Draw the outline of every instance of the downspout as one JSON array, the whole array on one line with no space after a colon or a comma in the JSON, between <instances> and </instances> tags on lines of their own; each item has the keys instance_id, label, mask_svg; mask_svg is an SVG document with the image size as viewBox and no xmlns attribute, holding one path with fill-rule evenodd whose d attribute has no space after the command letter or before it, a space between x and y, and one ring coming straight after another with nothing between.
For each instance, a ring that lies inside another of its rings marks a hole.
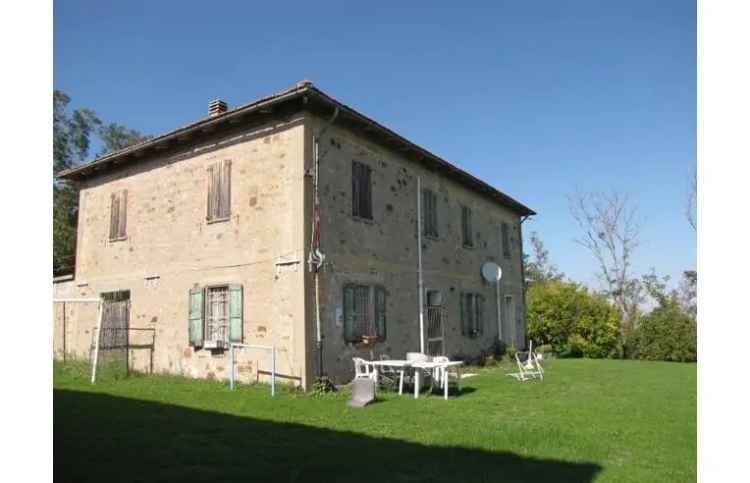
<instances>
[{"instance_id":1,"label":"downspout","mask_svg":"<svg viewBox=\"0 0 750 483\"><path fill-rule=\"evenodd\" d=\"M320 139L339 114L339 109L337 105L334 111L333 115L313 139L313 209L311 242L308 260L309 270L313 273L315 297L316 341L318 352L318 376L321 377L325 375L323 363L323 341L320 312L320 271L325 260L325 256L320 249L320 205L319 186L320 162L324 157L327 151L320 155Z\"/></svg>"},{"instance_id":2,"label":"downspout","mask_svg":"<svg viewBox=\"0 0 750 483\"><path fill-rule=\"evenodd\" d=\"M522 224L532 215L526 215L521 218L519 225L519 235L521 252L520 255L520 262L522 285L522 299L524 314L524 319L525 335L524 340L528 339L528 319L527 314L528 310L526 302L526 293L527 285L525 273L524 254L523 245L523 241Z\"/></svg>"},{"instance_id":3,"label":"downspout","mask_svg":"<svg viewBox=\"0 0 750 483\"><path fill-rule=\"evenodd\" d=\"M422 194L421 185L421 177L417 177L417 215L418 247L418 293L419 315L420 347L420 353L424 354L424 323L423 284L422 255L422 227L421 204Z\"/></svg>"}]
</instances>

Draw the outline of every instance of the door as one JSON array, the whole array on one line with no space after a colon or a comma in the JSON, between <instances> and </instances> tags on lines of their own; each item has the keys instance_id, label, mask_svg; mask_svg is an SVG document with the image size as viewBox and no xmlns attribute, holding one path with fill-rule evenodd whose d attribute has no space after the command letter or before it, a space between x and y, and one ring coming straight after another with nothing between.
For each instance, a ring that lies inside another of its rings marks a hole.
<instances>
[{"instance_id":1,"label":"door","mask_svg":"<svg viewBox=\"0 0 750 483\"><path fill-rule=\"evenodd\" d=\"M426 293L426 305L425 309L427 322L427 342L426 351L428 355L435 356L440 356L445 355L444 330L446 315L446 311L443 305L443 298L440 290L428 290Z\"/></svg>"}]
</instances>

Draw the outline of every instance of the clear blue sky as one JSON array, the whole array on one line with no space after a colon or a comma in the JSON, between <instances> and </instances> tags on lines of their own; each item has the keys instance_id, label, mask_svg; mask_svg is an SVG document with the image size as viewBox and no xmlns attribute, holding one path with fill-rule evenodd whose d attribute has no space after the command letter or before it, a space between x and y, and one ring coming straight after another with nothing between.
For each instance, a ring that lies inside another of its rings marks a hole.
<instances>
[{"instance_id":1,"label":"clear blue sky","mask_svg":"<svg viewBox=\"0 0 750 483\"><path fill-rule=\"evenodd\" d=\"M556 264L568 275L593 285L594 260L572 240L578 234L568 211L566 195L575 191L614 189L629 193L638 204L642 217L642 244L634 260L639 273L651 268L674 277L696 265L696 240L683 214L689 177L696 160L696 7L693 1L496 1L479 8L468 2L425 2L420 6L356 2L167 2L112 2L67 0L54 3L54 86L72 96L74 106L92 107L105 121L115 121L149 134L157 134L204 116L209 98L222 97L233 106L286 87L304 78L426 148L464 168L535 209L539 214L524 225L526 235L538 230Z\"/></svg>"}]
</instances>

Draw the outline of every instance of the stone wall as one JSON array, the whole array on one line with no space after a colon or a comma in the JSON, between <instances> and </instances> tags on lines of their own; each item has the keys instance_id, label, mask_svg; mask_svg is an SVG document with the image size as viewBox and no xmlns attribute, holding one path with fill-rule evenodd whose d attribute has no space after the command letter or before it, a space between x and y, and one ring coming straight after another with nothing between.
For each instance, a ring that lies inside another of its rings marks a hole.
<instances>
[{"instance_id":1,"label":"stone wall","mask_svg":"<svg viewBox=\"0 0 750 483\"><path fill-rule=\"evenodd\" d=\"M89 297L112 291L130 290L130 327L156 328L154 371L223 379L228 378L228 353L193 349L188 340L188 296L190 288L229 283L242 283L244 296L244 342L278 347L278 371L295 383L307 383L308 371L305 355L304 241L305 237L304 196L304 119L299 116L274 123L217 133L208 141L181 147L88 180L81 185L76 274L72 296ZM206 218L208 164L231 159L231 219L209 224ZM110 197L113 192L127 188L127 239L120 241L109 241ZM258 369L270 370L270 355L257 351L240 352L238 370L241 380L256 380ZM148 353L133 351L130 365L144 369ZM87 352L90 341L76 341L73 350Z\"/></svg>"},{"instance_id":2,"label":"stone wall","mask_svg":"<svg viewBox=\"0 0 750 483\"><path fill-rule=\"evenodd\" d=\"M325 335L325 370L341 383L353 375L352 357L377 358L383 353L395 358L404 358L406 353L420 350L417 264L417 177L421 177L422 186L438 193L438 239L423 238L423 276L425 289L441 290L448 318L445 333L445 354L451 357L470 357L492 347L498 337L496 288L482 280L479 267L486 261L494 261L502 267L501 300L512 296L512 320L503 320L502 340L518 346L524 345L526 330L525 308L523 304L521 266L521 232L519 215L442 174L437 173L334 123L322 140L326 156L321 162L321 248L327 257L321 279L323 331ZM343 335L343 287L348 283L377 284L387 289L387 339L372 346L347 343ZM365 220L352 217L352 160L367 164L372 170L373 220ZM460 320L460 294L465 291L481 293L485 299L484 333L474 337L462 335ZM461 204L472 208L475 248L464 248L461 236ZM504 258L500 244L500 222L510 224L511 258ZM314 118L309 121L314 131L325 121Z\"/></svg>"}]
</instances>

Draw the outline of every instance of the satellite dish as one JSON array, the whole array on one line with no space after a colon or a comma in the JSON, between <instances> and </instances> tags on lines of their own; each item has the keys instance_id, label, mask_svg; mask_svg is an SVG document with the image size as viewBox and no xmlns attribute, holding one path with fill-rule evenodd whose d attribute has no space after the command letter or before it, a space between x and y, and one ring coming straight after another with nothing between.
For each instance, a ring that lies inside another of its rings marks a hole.
<instances>
[{"instance_id":1,"label":"satellite dish","mask_svg":"<svg viewBox=\"0 0 750 483\"><path fill-rule=\"evenodd\" d=\"M495 283L499 282L502 276L502 270L500 266L492 261L488 261L483 264L481 268L481 273L483 277L486 281L491 283Z\"/></svg>"}]
</instances>

